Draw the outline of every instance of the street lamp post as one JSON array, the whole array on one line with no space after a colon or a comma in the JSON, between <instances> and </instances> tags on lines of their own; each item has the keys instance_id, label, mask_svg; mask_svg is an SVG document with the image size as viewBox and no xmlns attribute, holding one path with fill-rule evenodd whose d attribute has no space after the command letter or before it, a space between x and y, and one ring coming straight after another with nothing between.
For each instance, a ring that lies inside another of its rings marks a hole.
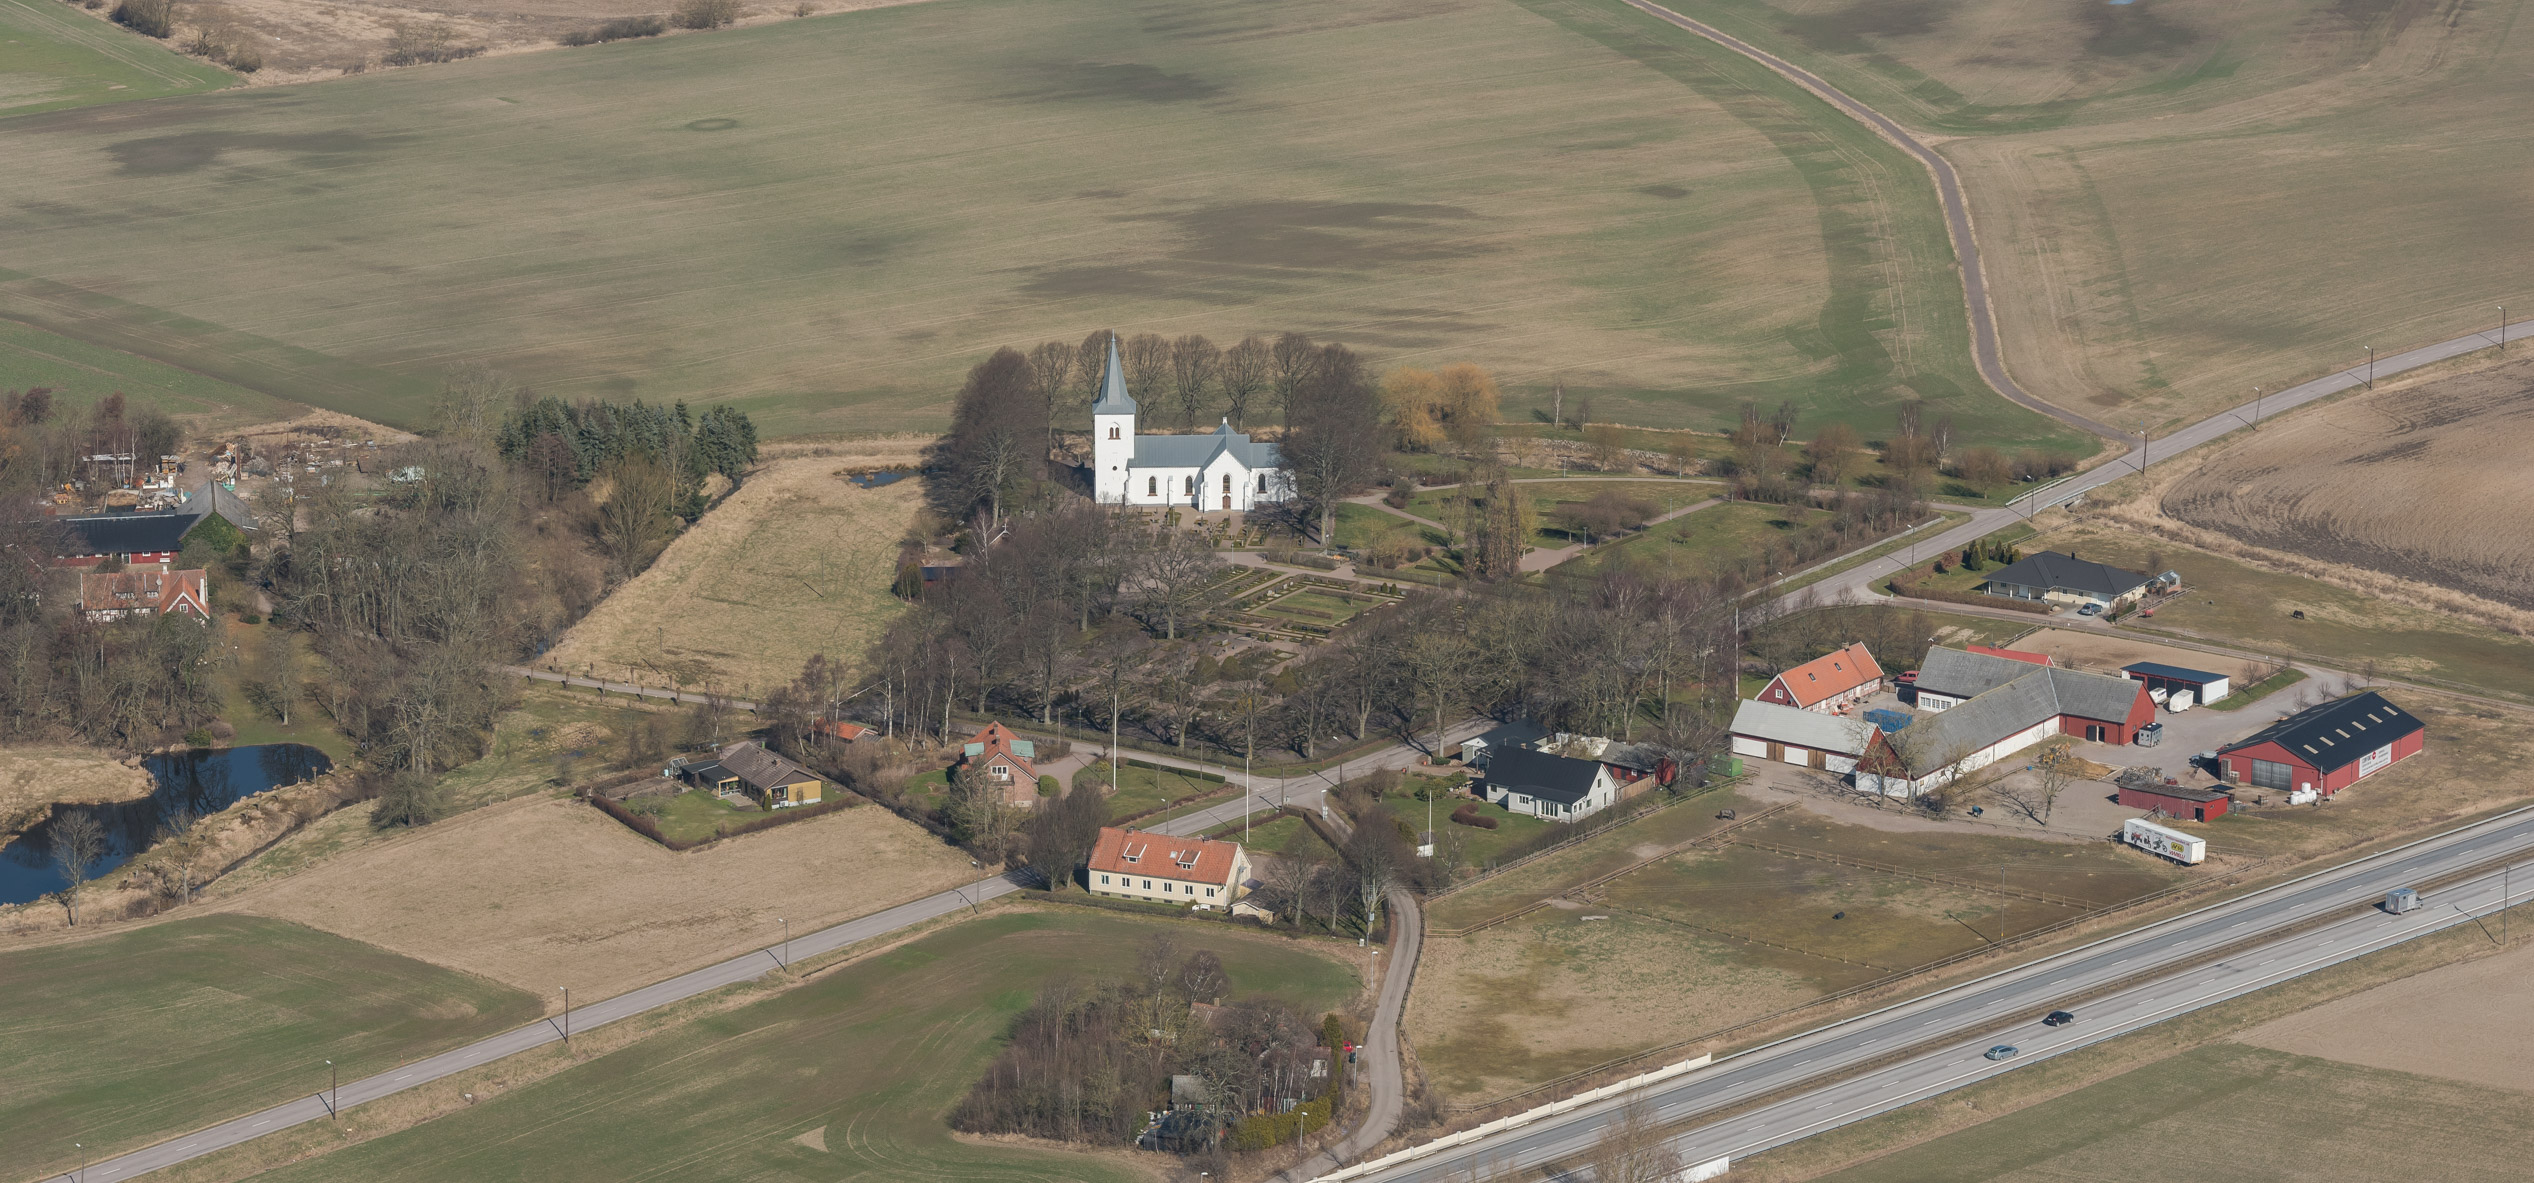
<instances>
[{"instance_id":1,"label":"street lamp post","mask_svg":"<svg viewBox=\"0 0 2534 1183\"><path fill-rule=\"evenodd\" d=\"M2375 352L2371 344L2365 347L2368 353L2368 360L2366 384L2370 390L2373 386L2373 375Z\"/></svg>"},{"instance_id":2,"label":"street lamp post","mask_svg":"<svg viewBox=\"0 0 2534 1183\"><path fill-rule=\"evenodd\" d=\"M2263 392L2261 387L2255 385L2254 389L2256 396L2255 409L2251 425L2257 430L2259 420L2261 416L2261 404L2263 396Z\"/></svg>"},{"instance_id":3,"label":"street lamp post","mask_svg":"<svg viewBox=\"0 0 2534 1183\"><path fill-rule=\"evenodd\" d=\"M2500 314L2499 343L2499 351L2504 352L2507 336L2508 321L2505 307L2502 305L2497 307Z\"/></svg>"},{"instance_id":4,"label":"street lamp post","mask_svg":"<svg viewBox=\"0 0 2534 1183\"><path fill-rule=\"evenodd\" d=\"M339 1070L334 1061L328 1058L325 1062L329 1069L329 1090L327 1106L331 1117L339 1119Z\"/></svg>"},{"instance_id":5,"label":"street lamp post","mask_svg":"<svg viewBox=\"0 0 2534 1183\"><path fill-rule=\"evenodd\" d=\"M568 1050L570 1037L569 1019L571 1007L569 999L569 986L559 987L563 995L564 1003L564 1009L561 1016L563 1040Z\"/></svg>"},{"instance_id":6,"label":"street lamp post","mask_svg":"<svg viewBox=\"0 0 2534 1183\"><path fill-rule=\"evenodd\" d=\"M789 941L788 926L788 918L778 918L778 922L782 925L783 937L781 948L781 954L778 958L779 965L788 970L788 945Z\"/></svg>"}]
</instances>

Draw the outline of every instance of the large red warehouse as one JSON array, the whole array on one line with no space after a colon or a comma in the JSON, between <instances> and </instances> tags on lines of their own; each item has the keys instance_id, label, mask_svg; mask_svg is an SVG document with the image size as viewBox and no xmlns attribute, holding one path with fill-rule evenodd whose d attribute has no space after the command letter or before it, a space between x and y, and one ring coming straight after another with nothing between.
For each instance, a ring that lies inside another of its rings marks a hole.
<instances>
[{"instance_id":1,"label":"large red warehouse","mask_svg":"<svg viewBox=\"0 0 2534 1183\"><path fill-rule=\"evenodd\" d=\"M2425 725L2372 690L2294 713L2219 751L2218 760L2227 782L2290 792L2311 789L2328 796L2393 763L2422 751Z\"/></svg>"}]
</instances>

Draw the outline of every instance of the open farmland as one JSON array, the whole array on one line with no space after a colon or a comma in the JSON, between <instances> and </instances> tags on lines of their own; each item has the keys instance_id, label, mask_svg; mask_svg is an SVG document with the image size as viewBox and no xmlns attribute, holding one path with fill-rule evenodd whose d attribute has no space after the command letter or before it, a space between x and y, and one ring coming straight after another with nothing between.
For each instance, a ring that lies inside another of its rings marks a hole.
<instances>
[{"instance_id":1,"label":"open farmland","mask_svg":"<svg viewBox=\"0 0 2534 1183\"><path fill-rule=\"evenodd\" d=\"M477 809L401 837L347 852L273 882L213 895L222 908L292 920L419 958L543 992L563 983L599 998L778 940L782 917L801 933L946 889L974 877L969 859L876 805L856 808L679 853L670 852L580 801L540 796Z\"/></svg>"},{"instance_id":2,"label":"open farmland","mask_svg":"<svg viewBox=\"0 0 2534 1183\"><path fill-rule=\"evenodd\" d=\"M1573 399L1595 390L1600 418L1715 427L1745 398L1797 401L1808 423L1847 418L1877 436L1912 392L1938 400L1968 439L2072 444L2055 424L1996 399L1970 375L1957 276L1922 175L1893 149L1737 57L1631 12L1581 0L1302 0L1287 4L948 0L728 31L363 75L313 86L35 115L0 126L0 201L14 210L0 263L0 313L283 396L410 426L448 366L482 360L547 393L734 401L769 434L939 426L960 373L994 346L1115 328L1215 336L1298 328L1366 348L1379 363L1475 360L1514 385L1517 412L1562 376Z\"/></svg>"},{"instance_id":3,"label":"open farmland","mask_svg":"<svg viewBox=\"0 0 2534 1183\"><path fill-rule=\"evenodd\" d=\"M2166 515L2239 541L2323 563L2351 565L2534 611L2534 532L2521 526L2534 516L2534 472L2522 460L2534 443L2534 424L2524 412L2528 395L2534 395L2534 359L2353 398L2298 413L2237 438L2165 489L2159 506Z\"/></svg>"},{"instance_id":4,"label":"open farmland","mask_svg":"<svg viewBox=\"0 0 2534 1183\"><path fill-rule=\"evenodd\" d=\"M158 361L0 319L0 391L42 387L53 390L57 408L83 410L113 393L122 392L133 404L155 406L167 411L193 432L205 435L291 417L304 408L235 384L177 368Z\"/></svg>"},{"instance_id":5,"label":"open farmland","mask_svg":"<svg viewBox=\"0 0 2534 1183\"><path fill-rule=\"evenodd\" d=\"M527 1021L542 1012L532 994L294 924L243 916L199 915L0 955L0 1063L0 1118L12 1179L79 1165L72 1141L85 1142L90 1158L324 1088L328 1057L362 1075Z\"/></svg>"},{"instance_id":6,"label":"open farmland","mask_svg":"<svg viewBox=\"0 0 2534 1183\"><path fill-rule=\"evenodd\" d=\"M1407 1023L1421 1062L1455 1105L1477 1105L1633 1053L1691 1041L1801 1004L2063 921L2186 881L2182 873L2110 846L1846 825L1800 809L1758 819L1717 841L1661 857L1593 887L1577 887L1720 824L1704 820L1730 799L1676 807L1443 899L1414 988ZM1552 904L1458 938L1440 930L1513 912L1542 898Z\"/></svg>"},{"instance_id":7,"label":"open farmland","mask_svg":"<svg viewBox=\"0 0 2534 1183\"><path fill-rule=\"evenodd\" d=\"M2152 1162L2152 1178L2180 1183L2234 1183L2249 1179L2335 1179L2483 1180L2518 1176L2526 1142L2534 1136L2534 1095L2221 1042L2200 1047L1958 1132L1823 1177L1836 1183L1973 1183L2050 1180L2054 1183L2129 1183L2141 1177L2142 1162Z\"/></svg>"},{"instance_id":8,"label":"open farmland","mask_svg":"<svg viewBox=\"0 0 2534 1183\"><path fill-rule=\"evenodd\" d=\"M2522 25L2524 0L2438 5L2415 0L2164 0L2046 5L2000 0L1679 0L1678 9L1800 62L1880 111L1946 139L1940 150L1960 169L1979 229L2007 361L2028 389L2109 423L2157 427L2248 400L2255 384L2271 389L2362 362L2368 342L2385 352L2495 326L2495 305L2522 289L2515 252L2492 247L2522 238L2521 194L2534 171L2534 144L2518 130L2534 42Z\"/></svg>"},{"instance_id":9,"label":"open farmland","mask_svg":"<svg viewBox=\"0 0 2534 1183\"><path fill-rule=\"evenodd\" d=\"M671 545L649 569L610 595L538 662L545 667L573 674L591 672L653 686L675 685L752 699L797 677L808 656L822 652L853 666L904 606L890 592L899 543L922 506L923 482L909 479L873 488L857 487L841 475L857 466L851 458L820 456L770 461Z\"/></svg>"},{"instance_id":10,"label":"open farmland","mask_svg":"<svg viewBox=\"0 0 2534 1183\"><path fill-rule=\"evenodd\" d=\"M96 104L188 94L229 85L238 80L230 72L175 52L173 47L108 23L59 0L0 0L0 118Z\"/></svg>"},{"instance_id":11,"label":"open farmland","mask_svg":"<svg viewBox=\"0 0 2534 1183\"><path fill-rule=\"evenodd\" d=\"M2238 1036L2239 1041L2278 1051L2534 1094L2534 972L2534 951L2493 918L2485 925L2518 940L2518 947L2486 957L2457 962L2266 1023Z\"/></svg>"},{"instance_id":12,"label":"open farmland","mask_svg":"<svg viewBox=\"0 0 2534 1183\"><path fill-rule=\"evenodd\" d=\"M895 1181L915 1179L1137 1183L1154 1176L1122 1156L1060 1153L1038 1145L954 1138L943 1120L1001 1044L1009 1023L1045 983L1065 979L1086 983L1119 976L1151 935L1166 932L1184 955L1202 947L1221 956L1234 997L1270 997L1314 1016L1349 1002L1359 985L1340 947L1071 909L989 915L830 972L771 998L687 1023L434 1121L259 1176L277 1183L508 1178L566 1181L717 1177Z\"/></svg>"}]
</instances>

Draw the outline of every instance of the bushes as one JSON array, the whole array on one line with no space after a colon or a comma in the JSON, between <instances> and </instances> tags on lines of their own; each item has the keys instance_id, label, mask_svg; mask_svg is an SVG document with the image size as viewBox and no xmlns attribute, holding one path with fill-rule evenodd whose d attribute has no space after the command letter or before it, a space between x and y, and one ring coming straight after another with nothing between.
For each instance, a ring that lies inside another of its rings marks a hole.
<instances>
[{"instance_id":1,"label":"bushes","mask_svg":"<svg viewBox=\"0 0 2534 1183\"><path fill-rule=\"evenodd\" d=\"M569 46L580 46L618 40L642 38L660 35L666 31L667 25L665 19L655 14L612 19L590 29L577 30L566 34L560 39L560 43Z\"/></svg>"},{"instance_id":2,"label":"bushes","mask_svg":"<svg viewBox=\"0 0 2534 1183\"><path fill-rule=\"evenodd\" d=\"M392 26L388 50L382 57L383 65L398 66L455 61L483 54L487 47L459 45L457 32L453 27L438 23L416 25L399 23Z\"/></svg>"},{"instance_id":3,"label":"bushes","mask_svg":"<svg viewBox=\"0 0 2534 1183\"><path fill-rule=\"evenodd\" d=\"M147 36L164 39L172 36L175 12L174 0L120 0L110 15L112 20Z\"/></svg>"},{"instance_id":4,"label":"bushes","mask_svg":"<svg viewBox=\"0 0 2534 1183\"><path fill-rule=\"evenodd\" d=\"M1496 830L1500 824L1497 819L1482 815L1476 802L1463 805L1453 811L1449 819L1452 823L1489 830Z\"/></svg>"},{"instance_id":5,"label":"bushes","mask_svg":"<svg viewBox=\"0 0 2534 1183\"><path fill-rule=\"evenodd\" d=\"M672 12L671 18L678 27L697 30L711 29L735 23L743 11L737 0L682 0Z\"/></svg>"},{"instance_id":6,"label":"bushes","mask_svg":"<svg viewBox=\"0 0 2534 1183\"><path fill-rule=\"evenodd\" d=\"M1331 1119L1332 1097L1322 1096L1283 1114L1257 1114L1239 1120L1226 1135L1225 1146L1236 1151L1261 1150L1290 1142L1326 1126Z\"/></svg>"}]
</instances>

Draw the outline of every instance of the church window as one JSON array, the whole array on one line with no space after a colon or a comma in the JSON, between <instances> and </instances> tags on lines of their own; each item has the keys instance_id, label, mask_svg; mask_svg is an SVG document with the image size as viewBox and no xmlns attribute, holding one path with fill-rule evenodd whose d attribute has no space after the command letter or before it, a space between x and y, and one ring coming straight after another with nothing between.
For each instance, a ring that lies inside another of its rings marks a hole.
<instances>
[{"instance_id":1,"label":"church window","mask_svg":"<svg viewBox=\"0 0 2534 1183\"><path fill-rule=\"evenodd\" d=\"M1258 487L1257 491L1262 494L1267 492L1267 475L1263 472L1258 475Z\"/></svg>"},{"instance_id":2,"label":"church window","mask_svg":"<svg viewBox=\"0 0 2534 1183\"><path fill-rule=\"evenodd\" d=\"M1157 496L1157 477L1148 477L1148 483L1147 496Z\"/></svg>"},{"instance_id":3,"label":"church window","mask_svg":"<svg viewBox=\"0 0 2534 1183\"><path fill-rule=\"evenodd\" d=\"M1232 478L1229 473L1225 473L1222 477L1222 492L1227 494L1232 492Z\"/></svg>"},{"instance_id":4,"label":"church window","mask_svg":"<svg viewBox=\"0 0 2534 1183\"><path fill-rule=\"evenodd\" d=\"M1192 495L1196 492L1196 478L1193 474L1185 478L1185 484L1184 493Z\"/></svg>"},{"instance_id":5,"label":"church window","mask_svg":"<svg viewBox=\"0 0 2534 1183\"><path fill-rule=\"evenodd\" d=\"M1108 438L1111 440L1116 440L1120 439L1120 428L1116 425L1109 426Z\"/></svg>"}]
</instances>

